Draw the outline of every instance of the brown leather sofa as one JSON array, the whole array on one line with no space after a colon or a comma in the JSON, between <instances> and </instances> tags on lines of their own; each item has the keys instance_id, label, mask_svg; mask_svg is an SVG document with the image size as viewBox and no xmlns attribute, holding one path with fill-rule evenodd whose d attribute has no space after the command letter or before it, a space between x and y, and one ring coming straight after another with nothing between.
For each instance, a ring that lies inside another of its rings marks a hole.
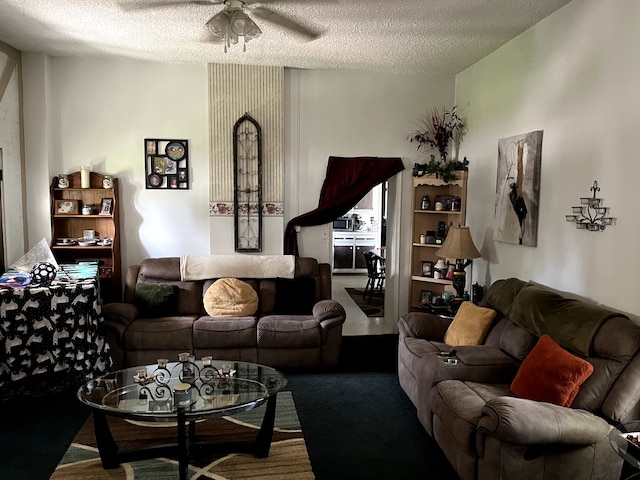
<instances>
[{"instance_id":1,"label":"brown leather sofa","mask_svg":"<svg viewBox=\"0 0 640 480\"><path fill-rule=\"evenodd\" d=\"M158 358L177 359L179 352L192 352L198 359L207 354L217 359L248 361L280 368L303 369L336 366L342 338L342 326L346 317L343 307L331 298L331 272L329 264L320 264L314 258L295 258L295 273L293 279L262 278L240 279L250 284L258 295L258 310L255 315L238 317L210 317L203 308L203 295L215 279L199 281L181 281L180 257L150 258L127 268L123 303L104 304L105 334L110 346L115 368L120 368L155 363ZM136 286L139 282L178 285L175 311L144 317L136 304ZM300 297L310 298L308 311L296 310L305 308L300 304ZM309 284L316 291L302 292L300 288L308 288Z\"/></svg>"},{"instance_id":2,"label":"brown leather sofa","mask_svg":"<svg viewBox=\"0 0 640 480\"><path fill-rule=\"evenodd\" d=\"M462 480L524 479L549 480L562 478L619 480L623 461L609 445L608 435L613 425L640 417L640 327L624 315L580 300L570 299L542 286L515 279L506 279L493 283L480 305L496 310L497 314L482 345L450 346L442 341L451 320L413 311L400 319L398 365L400 384L417 409L418 419L441 448ZM556 326L562 326L563 318L585 319L583 330L594 329L588 336L578 326L567 337L570 342L581 336L589 349L586 356L567 350L592 364L594 371L582 384L570 407L518 397L511 392L511 384L521 364L534 347L542 333L539 328L533 333L522 327L522 317L534 318L539 325L545 325L544 316L555 316L551 336L559 336ZM453 350L458 364L448 364L438 354ZM599 319L594 323L587 323L587 317Z\"/></svg>"}]
</instances>

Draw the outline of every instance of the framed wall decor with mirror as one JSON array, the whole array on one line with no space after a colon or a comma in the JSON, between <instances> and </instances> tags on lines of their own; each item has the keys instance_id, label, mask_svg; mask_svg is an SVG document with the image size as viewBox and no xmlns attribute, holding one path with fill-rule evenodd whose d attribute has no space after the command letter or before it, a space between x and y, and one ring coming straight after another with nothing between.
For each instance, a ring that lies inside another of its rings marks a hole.
<instances>
[{"instance_id":1,"label":"framed wall decor with mirror","mask_svg":"<svg viewBox=\"0 0 640 480\"><path fill-rule=\"evenodd\" d=\"M188 162L188 140L154 139L144 139L145 159L145 163L146 189L189 189Z\"/></svg>"},{"instance_id":2,"label":"framed wall decor with mirror","mask_svg":"<svg viewBox=\"0 0 640 480\"><path fill-rule=\"evenodd\" d=\"M233 133L234 173L234 208L235 252L262 252L262 153L261 130L260 125L247 113L238 119L234 126Z\"/></svg>"}]
</instances>

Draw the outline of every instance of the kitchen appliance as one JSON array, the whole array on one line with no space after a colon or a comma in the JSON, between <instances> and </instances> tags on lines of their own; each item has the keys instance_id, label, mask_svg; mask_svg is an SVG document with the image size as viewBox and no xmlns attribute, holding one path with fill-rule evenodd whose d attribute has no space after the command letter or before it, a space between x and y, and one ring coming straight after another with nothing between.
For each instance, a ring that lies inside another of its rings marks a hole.
<instances>
[{"instance_id":1,"label":"kitchen appliance","mask_svg":"<svg viewBox=\"0 0 640 480\"><path fill-rule=\"evenodd\" d=\"M333 229L336 230L348 230L352 231L354 228L354 223L352 218L342 217L339 218L333 221Z\"/></svg>"}]
</instances>

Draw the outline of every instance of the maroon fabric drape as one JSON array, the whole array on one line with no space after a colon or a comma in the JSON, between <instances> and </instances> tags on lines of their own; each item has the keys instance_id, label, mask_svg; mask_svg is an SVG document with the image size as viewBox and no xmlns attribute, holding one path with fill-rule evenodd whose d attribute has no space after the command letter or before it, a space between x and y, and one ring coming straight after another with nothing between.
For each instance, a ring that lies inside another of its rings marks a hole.
<instances>
[{"instance_id":1,"label":"maroon fabric drape","mask_svg":"<svg viewBox=\"0 0 640 480\"><path fill-rule=\"evenodd\" d=\"M326 224L343 215L353 207L375 186L387 180L404 169L401 158L357 157L351 158L336 157L330 156L328 162L326 176L321 190L318 208L290 220L287 225L284 238L284 254L299 256L296 230L296 226L312 226Z\"/></svg>"}]
</instances>

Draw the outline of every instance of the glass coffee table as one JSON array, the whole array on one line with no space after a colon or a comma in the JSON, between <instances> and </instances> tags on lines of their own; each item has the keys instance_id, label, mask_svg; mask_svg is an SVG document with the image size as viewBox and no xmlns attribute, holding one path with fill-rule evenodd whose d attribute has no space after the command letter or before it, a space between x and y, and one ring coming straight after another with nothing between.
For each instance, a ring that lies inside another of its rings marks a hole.
<instances>
[{"instance_id":1,"label":"glass coffee table","mask_svg":"<svg viewBox=\"0 0 640 480\"><path fill-rule=\"evenodd\" d=\"M79 389L77 395L80 401L92 408L96 441L104 469L117 468L121 463L165 456L178 456L180 480L186 480L190 447L207 448L220 452L251 453L258 457L268 456L272 440L277 393L287 385L287 379L281 372L268 366L236 361L215 361L208 357L198 360L188 353L180 354L178 363L159 358L158 364L118 370L87 382ZM266 409L261 426L254 443L216 443L199 441L196 435L196 422L203 420L250 410L265 403ZM107 420L107 415L140 422L173 422L177 423L176 444L134 450L120 451L113 438Z\"/></svg>"},{"instance_id":2,"label":"glass coffee table","mask_svg":"<svg viewBox=\"0 0 640 480\"><path fill-rule=\"evenodd\" d=\"M624 459L633 469L638 471L626 479L636 478L640 478L640 421L633 421L628 423L620 424L613 428L609 434L609 441L614 451Z\"/></svg>"}]
</instances>

